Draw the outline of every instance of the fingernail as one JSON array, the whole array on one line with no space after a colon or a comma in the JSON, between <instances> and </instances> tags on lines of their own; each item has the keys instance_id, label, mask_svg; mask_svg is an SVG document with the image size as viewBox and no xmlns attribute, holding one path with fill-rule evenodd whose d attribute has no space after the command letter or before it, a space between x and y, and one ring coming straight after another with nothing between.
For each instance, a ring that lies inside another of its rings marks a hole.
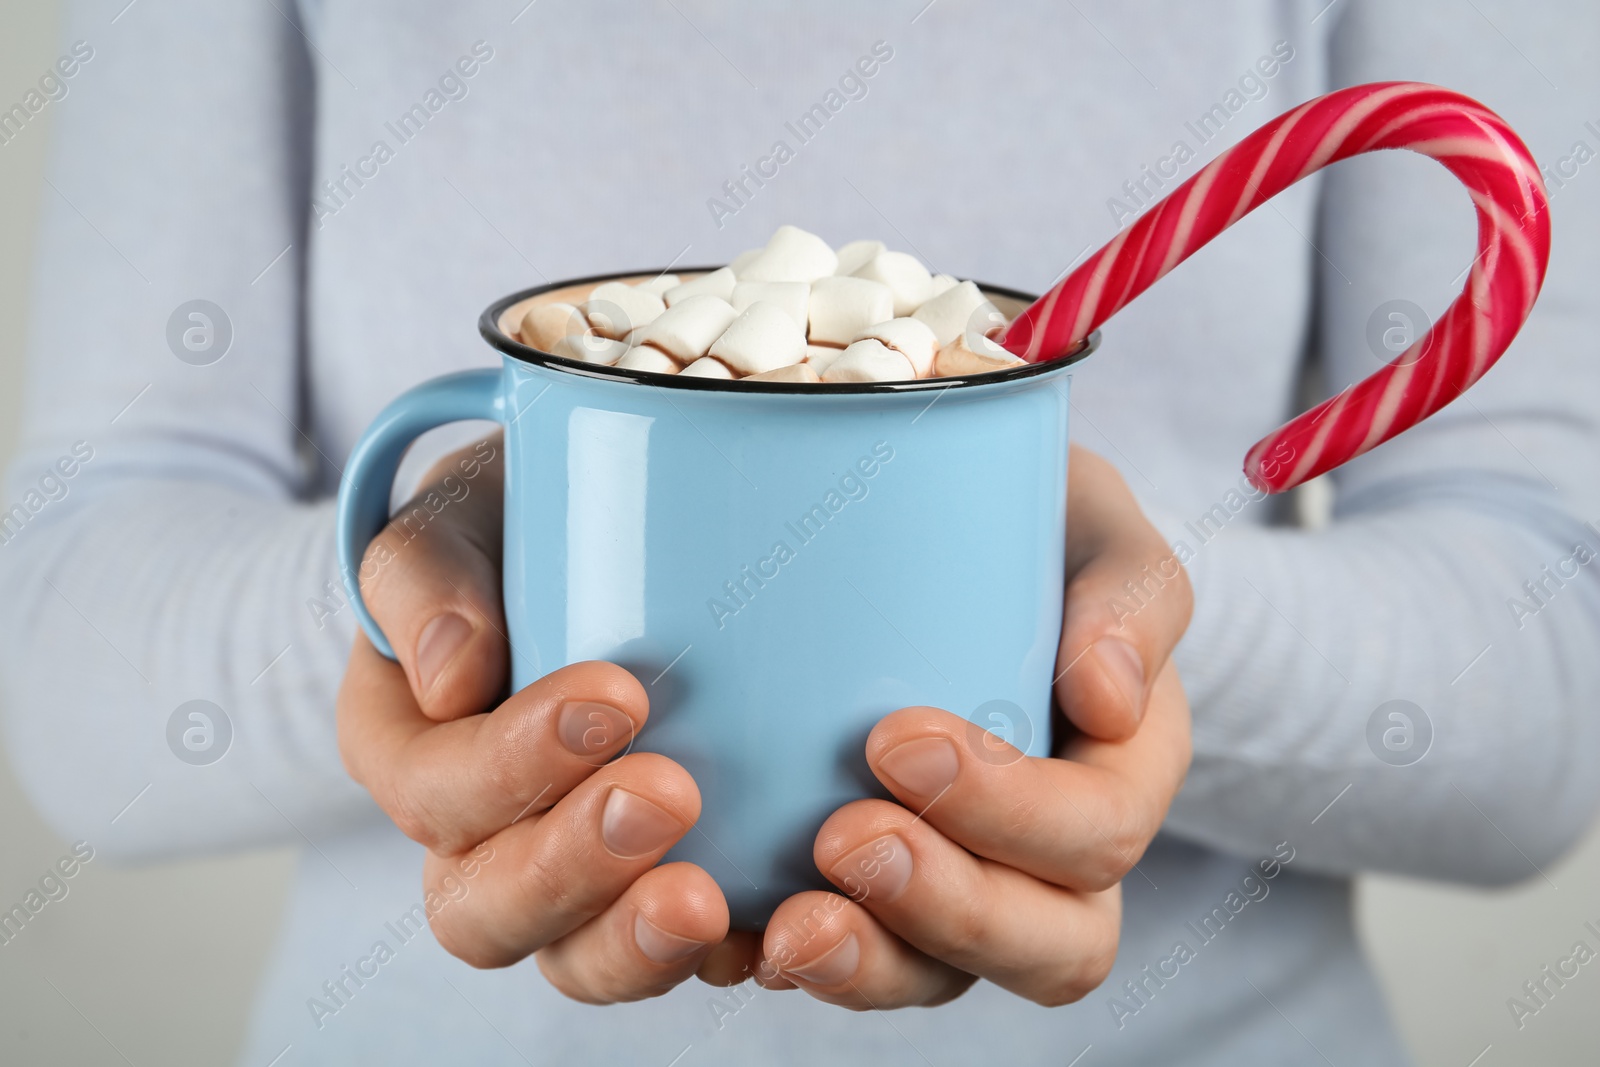
<instances>
[{"instance_id":1,"label":"fingernail","mask_svg":"<svg viewBox=\"0 0 1600 1067\"><path fill-rule=\"evenodd\" d=\"M837 985L849 979L855 972L859 964L860 956L859 942L855 934L851 933L835 946L808 964L785 969L784 973L801 979L812 984L825 987Z\"/></svg>"},{"instance_id":2,"label":"fingernail","mask_svg":"<svg viewBox=\"0 0 1600 1067\"><path fill-rule=\"evenodd\" d=\"M705 946L705 942L679 936L662 930L650 923L641 912L636 918L634 932L636 943L640 951L645 957L658 964L669 964L682 960Z\"/></svg>"},{"instance_id":3,"label":"fingernail","mask_svg":"<svg viewBox=\"0 0 1600 1067\"><path fill-rule=\"evenodd\" d=\"M858 902L869 898L885 902L893 901L905 888L913 872L911 853L904 839L896 834L891 834L859 847L833 866L831 876Z\"/></svg>"},{"instance_id":4,"label":"fingernail","mask_svg":"<svg viewBox=\"0 0 1600 1067\"><path fill-rule=\"evenodd\" d=\"M430 620L419 637L416 650L416 661L419 683L424 694L430 692L436 679L455 657L472 633L472 626L461 616L454 613L444 613Z\"/></svg>"},{"instance_id":5,"label":"fingernail","mask_svg":"<svg viewBox=\"0 0 1600 1067\"><path fill-rule=\"evenodd\" d=\"M908 741L896 746L878 760L879 768L898 784L911 793L922 796L935 796L952 784L959 770L959 758L952 743L946 737L936 736Z\"/></svg>"},{"instance_id":6,"label":"fingernail","mask_svg":"<svg viewBox=\"0 0 1600 1067\"><path fill-rule=\"evenodd\" d=\"M588 757L597 755L610 749L623 739L630 739L633 731L632 720L623 712L607 704L589 701L576 701L564 704L558 716L557 733L563 745L576 755Z\"/></svg>"},{"instance_id":7,"label":"fingernail","mask_svg":"<svg viewBox=\"0 0 1600 1067\"><path fill-rule=\"evenodd\" d=\"M1128 702L1135 719L1141 718L1144 710L1145 673L1143 660L1137 650L1128 642L1116 637L1105 637L1095 642L1093 649L1097 662Z\"/></svg>"},{"instance_id":8,"label":"fingernail","mask_svg":"<svg viewBox=\"0 0 1600 1067\"><path fill-rule=\"evenodd\" d=\"M646 855L663 847L680 836L684 828L678 819L653 803L619 788L613 788L605 804L601 828L604 847L618 859L631 859Z\"/></svg>"}]
</instances>

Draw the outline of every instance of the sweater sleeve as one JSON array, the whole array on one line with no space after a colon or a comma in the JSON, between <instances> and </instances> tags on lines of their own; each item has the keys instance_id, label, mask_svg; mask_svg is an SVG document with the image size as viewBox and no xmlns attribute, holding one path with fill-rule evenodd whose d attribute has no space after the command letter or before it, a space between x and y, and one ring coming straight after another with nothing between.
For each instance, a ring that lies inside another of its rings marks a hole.
<instances>
[{"instance_id":1,"label":"sweater sleeve","mask_svg":"<svg viewBox=\"0 0 1600 1067\"><path fill-rule=\"evenodd\" d=\"M1288 838L1307 867L1340 874L1370 869L1488 884L1535 877L1587 827L1600 793L1600 720L1591 707L1600 682L1600 466L1600 367L1593 354L1600 318L1593 295L1600 276L1600 175L1579 164L1600 149L1600 114L1583 110L1600 97L1600 16L1591 5L1345 1L1330 43L1329 68L1337 85L1396 78L1436 82L1480 99L1520 130L1550 179L1555 248L1541 301L1510 352L1478 385L1431 420L1333 474L1334 518L1322 529L1239 528L1200 548L1190 566L1198 594L1194 624L1177 657L1195 710L1194 766L1168 828L1209 845L1255 853ZM1327 172L1317 244L1322 257L1318 341L1321 388L1331 394L1377 369L1386 343L1404 340L1418 309L1436 316L1457 292L1474 253L1474 217L1467 195L1441 167L1407 152L1343 163Z\"/></svg>"},{"instance_id":2,"label":"sweater sleeve","mask_svg":"<svg viewBox=\"0 0 1600 1067\"><path fill-rule=\"evenodd\" d=\"M114 20L102 4L70 4L64 40L89 53L58 104L42 204L23 444L10 474L0 548L0 650L7 746L30 797L57 828L117 856L152 856L258 842L312 839L376 812L341 768L334 734L334 697L354 630L350 614L324 585L335 580L331 503L309 501L339 477L335 465L302 430L301 301L314 78L293 4L173 2L132 7Z\"/></svg>"}]
</instances>

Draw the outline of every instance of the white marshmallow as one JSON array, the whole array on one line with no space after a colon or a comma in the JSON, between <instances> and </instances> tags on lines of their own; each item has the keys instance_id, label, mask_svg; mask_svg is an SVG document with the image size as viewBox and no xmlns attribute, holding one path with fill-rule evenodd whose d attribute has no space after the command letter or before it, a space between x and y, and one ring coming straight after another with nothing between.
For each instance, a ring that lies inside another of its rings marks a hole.
<instances>
[{"instance_id":1,"label":"white marshmallow","mask_svg":"<svg viewBox=\"0 0 1600 1067\"><path fill-rule=\"evenodd\" d=\"M841 275L850 275L887 249L883 241L873 240L858 240L847 243L837 251L838 263L834 274Z\"/></svg>"},{"instance_id":2,"label":"white marshmallow","mask_svg":"<svg viewBox=\"0 0 1600 1067\"><path fill-rule=\"evenodd\" d=\"M732 306L718 296L701 294L676 302L635 337L639 343L654 346L682 364L688 364L707 354L711 346L722 334L737 315Z\"/></svg>"},{"instance_id":3,"label":"white marshmallow","mask_svg":"<svg viewBox=\"0 0 1600 1067\"><path fill-rule=\"evenodd\" d=\"M985 307L999 313L972 281L964 281L926 302L915 311L912 317L929 325L941 346L949 344L966 331L975 314Z\"/></svg>"},{"instance_id":4,"label":"white marshmallow","mask_svg":"<svg viewBox=\"0 0 1600 1067\"><path fill-rule=\"evenodd\" d=\"M981 354L987 349L1004 351L990 339L999 336L1010 322L999 309L991 303L986 303L974 311L969 318L963 334L969 347Z\"/></svg>"},{"instance_id":5,"label":"white marshmallow","mask_svg":"<svg viewBox=\"0 0 1600 1067\"><path fill-rule=\"evenodd\" d=\"M522 342L544 352L551 352L553 346L563 337L586 332L588 323L577 307L569 303L558 302L531 307L524 316L518 329Z\"/></svg>"},{"instance_id":6,"label":"white marshmallow","mask_svg":"<svg viewBox=\"0 0 1600 1067\"><path fill-rule=\"evenodd\" d=\"M935 274L932 279L930 299L938 296L956 286L959 280L947 274Z\"/></svg>"},{"instance_id":7,"label":"white marshmallow","mask_svg":"<svg viewBox=\"0 0 1600 1067\"><path fill-rule=\"evenodd\" d=\"M648 344L629 349L615 364L616 368L667 374L675 374L679 372L679 365L666 354Z\"/></svg>"},{"instance_id":8,"label":"white marshmallow","mask_svg":"<svg viewBox=\"0 0 1600 1067\"><path fill-rule=\"evenodd\" d=\"M739 374L756 374L799 363L805 358L806 340L804 333L787 311L775 303L756 301L740 314L710 348L709 354L719 359Z\"/></svg>"},{"instance_id":9,"label":"white marshmallow","mask_svg":"<svg viewBox=\"0 0 1600 1067\"><path fill-rule=\"evenodd\" d=\"M790 314L803 333L807 329L810 288L808 284L799 282L753 282L740 282L734 286L730 302L737 311L743 311L758 300L777 304Z\"/></svg>"},{"instance_id":10,"label":"white marshmallow","mask_svg":"<svg viewBox=\"0 0 1600 1067\"><path fill-rule=\"evenodd\" d=\"M817 372L806 363L800 363L748 376L742 380L753 381L765 381L807 384L816 384L821 381Z\"/></svg>"},{"instance_id":11,"label":"white marshmallow","mask_svg":"<svg viewBox=\"0 0 1600 1067\"><path fill-rule=\"evenodd\" d=\"M806 348L807 357L805 362L820 376L825 374L828 368L845 350L841 347L825 346L808 344Z\"/></svg>"},{"instance_id":12,"label":"white marshmallow","mask_svg":"<svg viewBox=\"0 0 1600 1067\"><path fill-rule=\"evenodd\" d=\"M815 343L847 345L860 331L874 324L894 317L894 297L889 287L880 282L858 277L827 277L812 283L809 305L810 340Z\"/></svg>"},{"instance_id":13,"label":"white marshmallow","mask_svg":"<svg viewBox=\"0 0 1600 1067\"><path fill-rule=\"evenodd\" d=\"M960 335L951 343L941 348L934 362L934 374L940 377L979 374L1023 365L1024 361L977 334ZM974 340L978 343L976 350L967 343Z\"/></svg>"},{"instance_id":14,"label":"white marshmallow","mask_svg":"<svg viewBox=\"0 0 1600 1067\"><path fill-rule=\"evenodd\" d=\"M554 355L601 365L614 365L630 348L625 342L608 338L593 332L583 332L560 337L549 350Z\"/></svg>"},{"instance_id":15,"label":"white marshmallow","mask_svg":"<svg viewBox=\"0 0 1600 1067\"><path fill-rule=\"evenodd\" d=\"M905 356L887 347L874 338L853 343L831 364L823 377L823 381L850 383L910 380L916 377L915 371Z\"/></svg>"},{"instance_id":16,"label":"white marshmallow","mask_svg":"<svg viewBox=\"0 0 1600 1067\"><path fill-rule=\"evenodd\" d=\"M763 252L764 248L752 248L740 253L728 264L728 269L732 270L736 276L742 277L743 270L752 260Z\"/></svg>"},{"instance_id":17,"label":"white marshmallow","mask_svg":"<svg viewBox=\"0 0 1600 1067\"><path fill-rule=\"evenodd\" d=\"M664 301L669 308L684 300L697 295L713 295L725 301L729 299L736 281L734 273L730 268L724 267L710 272L702 276L680 284L664 292Z\"/></svg>"},{"instance_id":18,"label":"white marshmallow","mask_svg":"<svg viewBox=\"0 0 1600 1067\"><path fill-rule=\"evenodd\" d=\"M853 276L881 282L889 287L894 297L894 316L908 316L930 298L932 286L932 275L914 256L900 252L883 252L853 272Z\"/></svg>"},{"instance_id":19,"label":"white marshmallow","mask_svg":"<svg viewBox=\"0 0 1600 1067\"><path fill-rule=\"evenodd\" d=\"M615 339L623 338L633 329L651 322L665 310L666 306L660 296L620 282L606 282L596 287L591 293L588 301L581 306L587 320L592 328L603 335Z\"/></svg>"},{"instance_id":20,"label":"white marshmallow","mask_svg":"<svg viewBox=\"0 0 1600 1067\"><path fill-rule=\"evenodd\" d=\"M733 379L735 375L726 364L710 355L699 359L690 364L681 371L682 376L701 377L717 379Z\"/></svg>"},{"instance_id":21,"label":"white marshmallow","mask_svg":"<svg viewBox=\"0 0 1600 1067\"><path fill-rule=\"evenodd\" d=\"M667 273L636 284L635 288L658 295L662 295L668 290L680 284L679 275Z\"/></svg>"},{"instance_id":22,"label":"white marshmallow","mask_svg":"<svg viewBox=\"0 0 1600 1067\"><path fill-rule=\"evenodd\" d=\"M861 332L854 340L875 339L904 356L912 366L917 377L927 377L932 368L939 345L932 329L925 323L913 318L901 317L877 324Z\"/></svg>"},{"instance_id":23,"label":"white marshmallow","mask_svg":"<svg viewBox=\"0 0 1600 1067\"><path fill-rule=\"evenodd\" d=\"M834 274L838 262L836 253L822 238L792 225L779 227L760 254L751 258L738 273L741 280L782 282L811 282Z\"/></svg>"}]
</instances>

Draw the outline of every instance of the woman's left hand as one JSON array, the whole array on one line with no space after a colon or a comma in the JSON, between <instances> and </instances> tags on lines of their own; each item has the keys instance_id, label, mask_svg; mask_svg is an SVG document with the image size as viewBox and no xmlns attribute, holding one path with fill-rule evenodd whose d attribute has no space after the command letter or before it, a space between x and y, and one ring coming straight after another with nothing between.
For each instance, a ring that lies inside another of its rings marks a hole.
<instances>
[{"instance_id":1,"label":"woman's left hand","mask_svg":"<svg viewBox=\"0 0 1600 1067\"><path fill-rule=\"evenodd\" d=\"M752 974L766 987L802 988L820 1000L856 1009L933 1005L951 1000L981 977L1045 1006L1078 1000L1104 981L1116 957L1121 917L1120 885L1153 838L1183 780L1190 757L1189 710L1170 655L1190 619L1193 598L1186 576L1113 467L1092 453L1075 448L1070 463L1066 615L1054 694L1069 725L1052 758L1032 758L949 711L919 706L894 712L878 722L865 745L869 765L900 803L873 799L848 804L829 817L814 842L814 861L841 892L801 892L780 905L763 934L734 934L711 954L699 973L709 982L738 982Z\"/></svg>"}]
</instances>

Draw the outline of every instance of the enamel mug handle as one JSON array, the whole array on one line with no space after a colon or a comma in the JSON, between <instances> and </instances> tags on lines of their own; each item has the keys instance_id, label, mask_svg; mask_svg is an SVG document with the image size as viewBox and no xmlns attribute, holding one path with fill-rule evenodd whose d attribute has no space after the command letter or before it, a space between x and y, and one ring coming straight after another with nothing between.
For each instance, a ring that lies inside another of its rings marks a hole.
<instances>
[{"instance_id":1,"label":"enamel mug handle","mask_svg":"<svg viewBox=\"0 0 1600 1067\"><path fill-rule=\"evenodd\" d=\"M352 451L342 476L337 506L336 540L339 564L345 591L363 630L377 650L392 661L397 656L363 601L359 586L360 567L368 545L387 523L393 482L405 450L421 434L447 423L470 420L503 420L502 373L498 368L461 372L436 378L408 390L388 405L367 428Z\"/></svg>"}]
</instances>

